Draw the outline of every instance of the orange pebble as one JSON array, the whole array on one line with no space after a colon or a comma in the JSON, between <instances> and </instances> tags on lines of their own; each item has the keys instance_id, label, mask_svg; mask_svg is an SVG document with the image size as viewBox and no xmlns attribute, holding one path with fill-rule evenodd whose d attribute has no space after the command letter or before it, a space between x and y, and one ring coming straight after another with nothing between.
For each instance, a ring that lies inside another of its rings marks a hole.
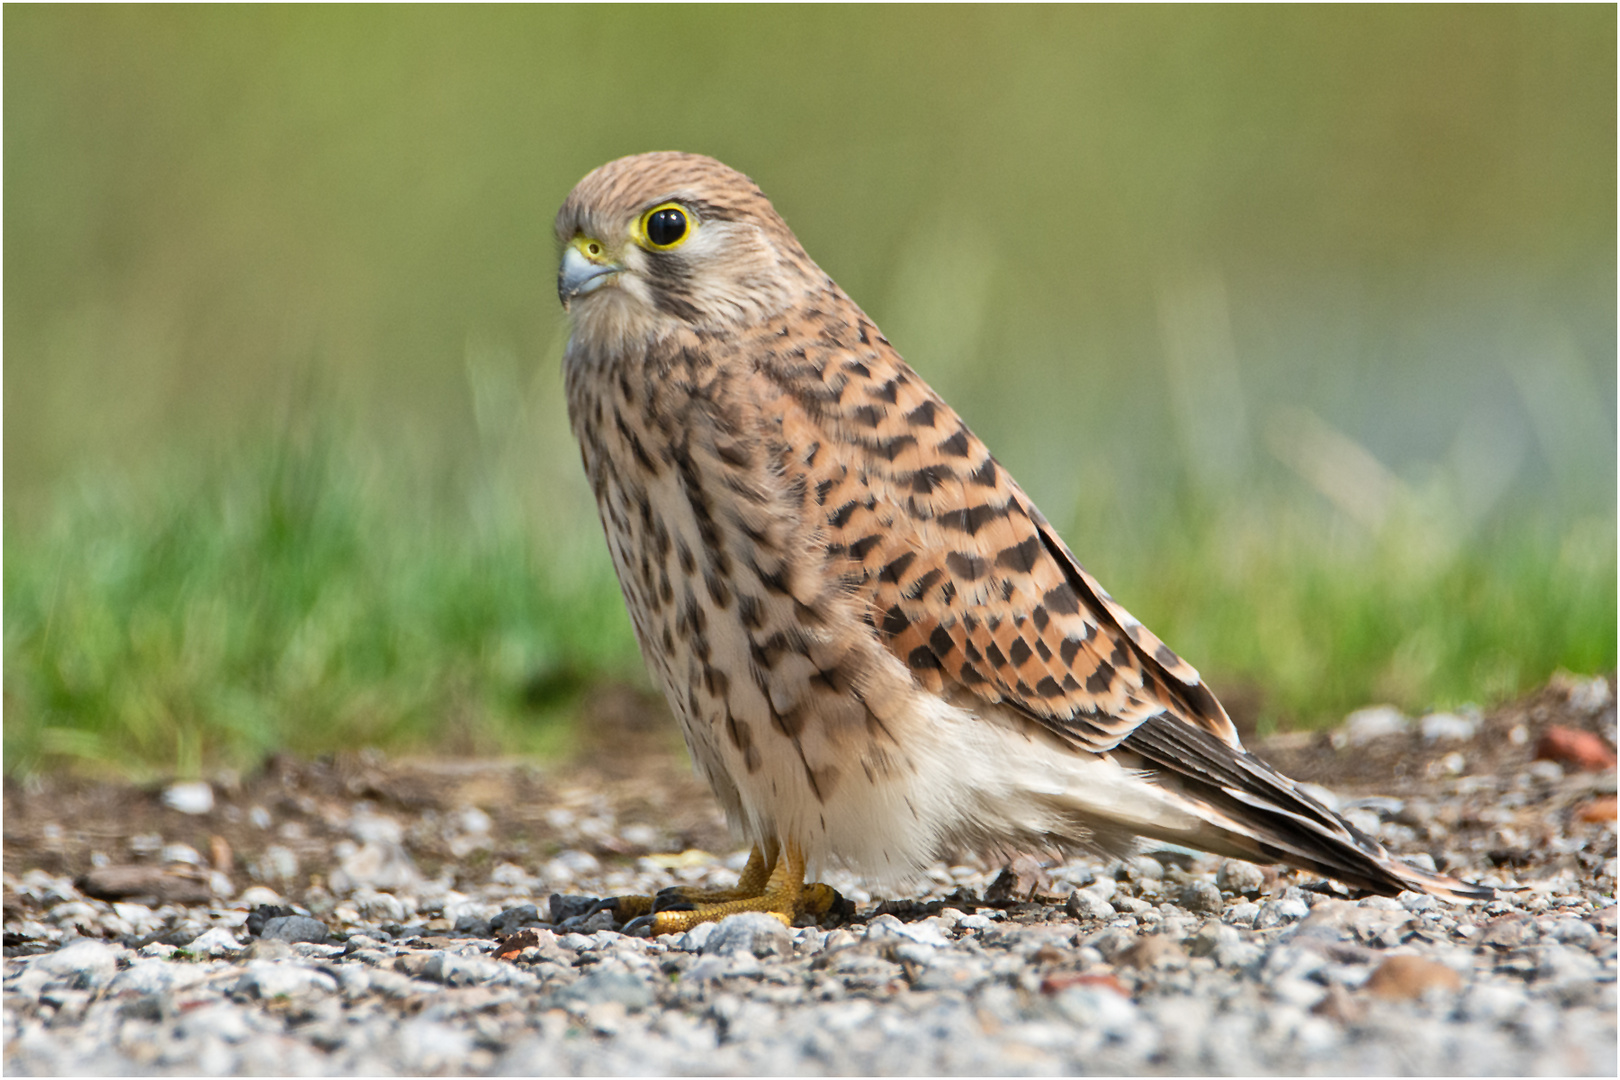
<instances>
[{"instance_id":1,"label":"orange pebble","mask_svg":"<svg viewBox=\"0 0 1620 1080\"><path fill-rule=\"evenodd\" d=\"M1554 724L1544 731L1537 745L1535 758L1552 760L1579 771L1599 771L1616 768L1616 755L1603 739L1592 733Z\"/></svg>"},{"instance_id":2,"label":"orange pebble","mask_svg":"<svg viewBox=\"0 0 1620 1080\"><path fill-rule=\"evenodd\" d=\"M1617 816L1617 798L1613 795L1594 798L1576 808L1575 816L1580 822L1591 823L1614 822Z\"/></svg>"}]
</instances>

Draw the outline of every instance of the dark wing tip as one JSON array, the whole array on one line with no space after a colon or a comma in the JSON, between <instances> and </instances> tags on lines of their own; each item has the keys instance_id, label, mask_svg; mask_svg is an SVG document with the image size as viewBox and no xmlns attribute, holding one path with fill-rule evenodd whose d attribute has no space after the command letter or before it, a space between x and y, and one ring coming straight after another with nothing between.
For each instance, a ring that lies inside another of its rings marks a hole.
<instances>
[{"instance_id":1,"label":"dark wing tip","mask_svg":"<svg viewBox=\"0 0 1620 1080\"><path fill-rule=\"evenodd\" d=\"M1142 755L1163 771L1178 778L1187 793L1219 810L1259 855L1327 876L1372 892L1392 896L1408 889L1459 902L1490 900L1497 895L1492 887L1470 884L1396 860L1381 844L1299 789L1295 783L1253 755L1231 747L1210 733L1161 714L1145 720L1121 745Z\"/></svg>"}]
</instances>

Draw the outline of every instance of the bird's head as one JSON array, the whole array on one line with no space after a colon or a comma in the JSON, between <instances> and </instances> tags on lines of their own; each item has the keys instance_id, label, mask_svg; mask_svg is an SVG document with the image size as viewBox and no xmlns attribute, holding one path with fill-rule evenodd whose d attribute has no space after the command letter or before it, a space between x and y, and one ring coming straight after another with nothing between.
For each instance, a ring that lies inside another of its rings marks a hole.
<instances>
[{"instance_id":1,"label":"bird's head","mask_svg":"<svg viewBox=\"0 0 1620 1080\"><path fill-rule=\"evenodd\" d=\"M573 320L575 336L602 347L642 347L683 329L721 331L757 323L785 309L806 283L823 277L753 180L713 159L683 152L654 152L622 158L601 166L579 181L558 212L555 227L561 250L557 292Z\"/></svg>"}]
</instances>

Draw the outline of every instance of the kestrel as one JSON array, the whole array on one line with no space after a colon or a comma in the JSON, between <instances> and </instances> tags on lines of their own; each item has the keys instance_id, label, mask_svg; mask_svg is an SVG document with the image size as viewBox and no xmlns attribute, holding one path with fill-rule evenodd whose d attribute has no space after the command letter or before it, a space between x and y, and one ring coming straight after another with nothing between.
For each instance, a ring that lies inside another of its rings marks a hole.
<instances>
[{"instance_id":1,"label":"kestrel","mask_svg":"<svg viewBox=\"0 0 1620 1080\"><path fill-rule=\"evenodd\" d=\"M1411 888L1454 899L1483 899L1493 892L1408 865L1243 748L1232 722L1197 672L1136 620L1087 573L1049 523L951 407L909 367L861 309L809 256L752 179L708 157L662 151L618 159L584 176L558 211L559 296L572 321L564 368L569 412L640 649L679 723L696 766L753 852L736 890L616 901L663 933L747 909L785 918L823 911L834 893L804 878L834 860L885 882L904 882L945 852L1084 849L1125 856L1145 837L1240 859L1284 862L1384 895Z\"/></svg>"}]
</instances>

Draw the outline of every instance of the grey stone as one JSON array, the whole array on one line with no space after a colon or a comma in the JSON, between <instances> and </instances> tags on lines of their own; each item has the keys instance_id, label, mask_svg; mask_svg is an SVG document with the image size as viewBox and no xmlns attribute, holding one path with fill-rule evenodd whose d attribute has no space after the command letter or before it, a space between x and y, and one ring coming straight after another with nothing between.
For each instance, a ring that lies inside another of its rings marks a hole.
<instances>
[{"instance_id":1,"label":"grey stone","mask_svg":"<svg viewBox=\"0 0 1620 1080\"><path fill-rule=\"evenodd\" d=\"M1186 943L1189 953L1195 957L1205 957L1212 956L1220 945L1241 942L1239 931L1234 928L1212 920L1204 924Z\"/></svg>"},{"instance_id":2,"label":"grey stone","mask_svg":"<svg viewBox=\"0 0 1620 1080\"><path fill-rule=\"evenodd\" d=\"M1422 913L1438 909L1439 901L1432 895L1410 891L1405 891L1397 898L1404 910L1415 913Z\"/></svg>"},{"instance_id":3,"label":"grey stone","mask_svg":"<svg viewBox=\"0 0 1620 1080\"><path fill-rule=\"evenodd\" d=\"M1152 909L1152 905L1145 901L1123 894L1117 894L1110 901L1111 905L1118 913L1140 915Z\"/></svg>"},{"instance_id":4,"label":"grey stone","mask_svg":"<svg viewBox=\"0 0 1620 1080\"><path fill-rule=\"evenodd\" d=\"M1112 877L1104 875L1098 877L1082 888L1095 895L1105 902L1110 901L1118 889L1117 881Z\"/></svg>"},{"instance_id":5,"label":"grey stone","mask_svg":"<svg viewBox=\"0 0 1620 1080\"><path fill-rule=\"evenodd\" d=\"M1165 869L1163 863L1148 855L1143 855L1130 858L1125 865L1134 879L1144 881L1158 881L1164 879Z\"/></svg>"},{"instance_id":6,"label":"grey stone","mask_svg":"<svg viewBox=\"0 0 1620 1080\"><path fill-rule=\"evenodd\" d=\"M478 956L464 956L445 951L435 951L421 967L421 978L455 987L474 985L493 981L509 970L498 961Z\"/></svg>"},{"instance_id":7,"label":"grey stone","mask_svg":"<svg viewBox=\"0 0 1620 1080\"><path fill-rule=\"evenodd\" d=\"M1264 887L1264 875L1260 867L1248 862L1230 859L1223 862L1217 872L1216 884L1222 891L1245 896L1258 896Z\"/></svg>"},{"instance_id":8,"label":"grey stone","mask_svg":"<svg viewBox=\"0 0 1620 1080\"><path fill-rule=\"evenodd\" d=\"M1115 916L1116 912L1108 900L1089 887L1071 892L1065 903L1065 910L1072 918L1088 920L1110 920Z\"/></svg>"},{"instance_id":9,"label":"grey stone","mask_svg":"<svg viewBox=\"0 0 1620 1080\"><path fill-rule=\"evenodd\" d=\"M1585 951L1558 944L1547 943L1541 946L1540 953L1535 970L1535 978L1539 981L1548 981L1560 985L1579 980L1586 981L1597 979L1603 972L1603 964Z\"/></svg>"},{"instance_id":10,"label":"grey stone","mask_svg":"<svg viewBox=\"0 0 1620 1080\"><path fill-rule=\"evenodd\" d=\"M1180 904L1189 911L1200 913L1215 913L1222 910L1223 902L1220 888L1213 883L1205 881L1193 881L1182 888L1179 898Z\"/></svg>"},{"instance_id":11,"label":"grey stone","mask_svg":"<svg viewBox=\"0 0 1620 1080\"><path fill-rule=\"evenodd\" d=\"M318 920L299 915L273 917L265 922L260 937L274 941L324 943L330 935L326 926Z\"/></svg>"},{"instance_id":12,"label":"grey stone","mask_svg":"<svg viewBox=\"0 0 1620 1080\"><path fill-rule=\"evenodd\" d=\"M1564 779L1565 771L1563 765L1556 761L1550 760L1537 760L1530 763L1526 770L1534 779L1549 786L1557 784Z\"/></svg>"},{"instance_id":13,"label":"grey stone","mask_svg":"<svg viewBox=\"0 0 1620 1080\"><path fill-rule=\"evenodd\" d=\"M200 934L186 946L187 951L196 954L212 956L221 956L237 952L242 949L242 944L228 931L221 927L214 927Z\"/></svg>"},{"instance_id":14,"label":"grey stone","mask_svg":"<svg viewBox=\"0 0 1620 1080\"><path fill-rule=\"evenodd\" d=\"M712 922L705 922L695 926L678 938L674 947L684 952L701 952L715 928L716 924Z\"/></svg>"},{"instance_id":15,"label":"grey stone","mask_svg":"<svg viewBox=\"0 0 1620 1080\"><path fill-rule=\"evenodd\" d=\"M1345 741L1351 746L1360 746L1382 738L1404 735L1410 730L1411 722L1397 709L1391 706L1383 705L1356 710L1347 717L1341 729Z\"/></svg>"},{"instance_id":16,"label":"grey stone","mask_svg":"<svg viewBox=\"0 0 1620 1080\"><path fill-rule=\"evenodd\" d=\"M1581 919L1569 917L1550 920L1540 928L1543 935L1562 944L1574 946L1585 949L1590 949L1600 941L1601 936L1595 927Z\"/></svg>"},{"instance_id":17,"label":"grey stone","mask_svg":"<svg viewBox=\"0 0 1620 1080\"><path fill-rule=\"evenodd\" d=\"M894 916L885 914L869 921L863 938L869 942L912 942L931 947L945 947L952 943L936 925L924 921L905 923Z\"/></svg>"},{"instance_id":18,"label":"grey stone","mask_svg":"<svg viewBox=\"0 0 1620 1080\"><path fill-rule=\"evenodd\" d=\"M1261 910L1260 905L1250 902L1246 902L1233 905L1225 909L1221 916L1224 921L1232 925L1252 928L1255 924Z\"/></svg>"},{"instance_id":19,"label":"grey stone","mask_svg":"<svg viewBox=\"0 0 1620 1080\"><path fill-rule=\"evenodd\" d=\"M1258 943L1240 938L1234 939L1222 939L1216 942L1211 956L1221 968L1251 969L1261 963L1265 956L1265 949Z\"/></svg>"},{"instance_id":20,"label":"grey stone","mask_svg":"<svg viewBox=\"0 0 1620 1080\"><path fill-rule=\"evenodd\" d=\"M457 918L453 927L453 934L481 938L487 938L492 936L493 930L491 921L473 914L464 914Z\"/></svg>"},{"instance_id":21,"label":"grey stone","mask_svg":"<svg viewBox=\"0 0 1620 1080\"><path fill-rule=\"evenodd\" d=\"M1466 742L1474 739L1478 726L1477 720L1471 717L1449 712L1439 712L1426 715L1419 722L1419 729L1424 740L1429 742L1452 741Z\"/></svg>"},{"instance_id":22,"label":"grey stone","mask_svg":"<svg viewBox=\"0 0 1620 1080\"><path fill-rule=\"evenodd\" d=\"M721 955L744 952L760 957L778 954L789 954L792 949L792 937L788 927L775 917L761 912L745 912L729 916L719 922L702 947L704 953Z\"/></svg>"},{"instance_id":23,"label":"grey stone","mask_svg":"<svg viewBox=\"0 0 1620 1080\"><path fill-rule=\"evenodd\" d=\"M1534 919L1528 916L1518 915L1497 919L1483 927L1479 939L1481 944L1504 949L1520 948L1535 943L1539 938L1539 930Z\"/></svg>"},{"instance_id":24,"label":"grey stone","mask_svg":"<svg viewBox=\"0 0 1620 1080\"><path fill-rule=\"evenodd\" d=\"M108 994L114 996L126 994L146 995L174 993L207 981L213 974L215 965L176 963L163 960L142 958L134 960L128 967L118 972L108 984Z\"/></svg>"},{"instance_id":25,"label":"grey stone","mask_svg":"<svg viewBox=\"0 0 1620 1080\"><path fill-rule=\"evenodd\" d=\"M1112 962L1121 954L1135 945L1137 938L1136 933L1109 926L1085 938L1083 944L1096 950L1106 959Z\"/></svg>"},{"instance_id":26,"label":"grey stone","mask_svg":"<svg viewBox=\"0 0 1620 1080\"><path fill-rule=\"evenodd\" d=\"M976 958L965 958L940 950L930 950L913 946L916 951L901 955L901 950L896 950L897 958L904 962L917 963L921 970L912 980L912 989L918 991L948 991L967 992L979 987L991 978L989 964Z\"/></svg>"},{"instance_id":27,"label":"grey stone","mask_svg":"<svg viewBox=\"0 0 1620 1080\"><path fill-rule=\"evenodd\" d=\"M596 897L577 895L553 894L548 898L550 922L556 925L570 918L583 916L599 901Z\"/></svg>"},{"instance_id":28,"label":"grey stone","mask_svg":"<svg viewBox=\"0 0 1620 1080\"><path fill-rule=\"evenodd\" d=\"M1393 898L1385 896L1370 896L1356 902L1358 907L1371 910L1396 912L1405 910L1400 902Z\"/></svg>"},{"instance_id":29,"label":"grey stone","mask_svg":"<svg viewBox=\"0 0 1620 1080\"><path fill-rule=\"evenodd\" d=\"M600 931L609 931L615 929L618 923L613 913L607 909L603 909L580 920L576 928L579 932L593 934Z\"/></svg>"},{"instance_id":30,"label":"grey stone","mask_svg":"<svg viewBox=\"0 0 1620 1080\"><path fill-rule=\"evenodd\" d=\"M340 864L331 874L329 879L332 892L342 896L362 888L383 892L406 892L419 888L423 879L410 854L397 839L368 839L355 848L351 841L343 841L352 849L342 856ZM397 831L398 826L389 819L371 817L359 831L367 835ZM393 829L380 827L380 822L388 822Z\"/></svg>"},{"instance_id":31,"label":"grey stone","mask_svg":"<svg viewBox=\"0 0 1620 1080\"><path fill-rule=\"evenodd\" d=\"M310 993L334 993L339 989L337 980L327 973L314 968L292 963L264 961L250 961L235 985L234 992L249 997L265 999L280 997L293 997Z\"/></svg>"},{"instance_id":32,"label":"grey stone","mask_svg":"<svg viewBox=\"0 0 1620 1080\"><path fill-rule=\"evenodd\" d=\"M126 1018L144 1020L156 1023L172 1017L175 1013L173 999L166 994L149 993L125 997L118 1007L119 1015Z\"/></svg>"},{"instance_id":33,"label":"grey stone","mask_svg":"<svg viewBox=\"0 0 1620 1080\"><path fill-rule=\"evenodd\" d=\"M1269 988L1270 994L1275 1001L1285 1003L1301 1010L1307 1011L1316 1007L1328 993L1327 987L1320 983L1302 978L1284 978L1274 981Z\"/></svg>"},{"instance_id":34,"label":"grey stone","mask_svg":"<svg viewBox=\"0 0 1620 1080\"><path fill-rule=\"evenodd\" d=\"M459 1072L464 1070L475 1045L473 1034L442 1022L419 1020L411 1023L399 1025L391 1048L401 1066L395 1071L417 1073Z\"/></svg>"},{"instance_id":35,"label":"grey stone","mask_svg":"<svg viewBox=\"0 0 1620 1080\"><path fill-rule=\"evenodd\" d=\"M1119 1037L1127 1033L1137 1021L1138 1008L1128 999L1109 989L1091 986L1070 986L1055 996L1054 1003L1060 1013L1078 1027L1108 1037Z\"/></svg>"},{"instance_id":36,"label":"grey stone","mask_svg":"<svg viewBox=\"0 0 1620 1080\"><path fill-rule=\"evenodd\" d=\"M81 989L93 989L106 983L116 972L119 958L126 953L124 949L93 940L81 940L66 945L55 952L42 955L31 960L30 968L48 976L69 981L75 987Z\"/></svg>"},{"instance_id":37,"label":"grey stone","mask_svg":"<svg viewBox=\"0 0 1620 1080\"><path fill-rule=\"evenodd\" d=\"M509 935L519 929L540 922L538 908L532 904L523 904L502 910L489 923L491 930L504 935Z\"/></svg>"},{"instance_id":38,"label":"grey stone","mask_svg":"<svg viewBox=\"0 0 1620 1080\"><path fill-rule=\"evenodd\" d=\"M633 1012L649 1008L656 1000L650 980L627 970L592 971L556 995L557 1004L567 1005L571 1003L583 1006L592 1006L607 1003L616 1003Z\"/></svg>"},{"instance_id":39,"label":"grey stone","mask_svg":"<svg viewBox=\"0 0 1620 1080\"><path fill-rule=\"evenodd\" d=\"M1521 987L1500 980L1491 979L1478 981L1467 989L1460 999L1457 1008L1458 1013L1464 1020L1497 1023L1510 1021L1524 1005L1528 998Z\"/></svg>"},{"instance_id":40,"label":"grey stone","mask_svg":"<svg viewBox=\"0 0 1620 1080\"><path fill-rule=\"evenodd\" d=\"M283 940L259 938L252 941L247 947L246 958L250 960L290 960L296 956L292 943Z\"/></svg>"},{"instance_id":41,"label":"grey stone","mask_svg":"<svg viewBox=\"0 0 1620 1080\"><path fill-rule=\"evenodd\" d=\"M707 954L702 956L685 971L683 980L694 984L709 980L720 979L738 976L757 976L764 970L758 958L752 952L740 951L724 954ZM840 960L829 969L843 974L847 970L844 961Z\"/></svg>"}]
</instances>

